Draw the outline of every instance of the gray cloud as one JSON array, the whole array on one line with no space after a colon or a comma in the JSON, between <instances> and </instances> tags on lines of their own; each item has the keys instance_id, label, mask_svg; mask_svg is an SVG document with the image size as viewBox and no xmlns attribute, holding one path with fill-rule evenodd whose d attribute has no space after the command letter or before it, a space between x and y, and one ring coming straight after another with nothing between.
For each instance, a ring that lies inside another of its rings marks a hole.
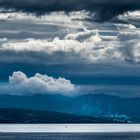
<instances>
[{"instance_id":1,"label":"gray cloud","mask_svg":"<svg viewBox=\"0 0 140 140\"><path fill-rule=\"evenodd\" d=\"M67 11L65 12L80 10L86 10L91 11L96 13L96 19L99 20L107 20L113 18L118 15L123 13L127 11L139 10L140 8L140 1L136 0L123 0L119 1L113 0L90 0L86 1L84 0L60 0L62 1L56 0L25 0L21 2L20 0L0 0L0 6L1 8L12 9L16 9L17 11L21 10L20 11L30 12L38 14L43 14L47 12L56 11Z\"/></svg>"},{"instance_id":2,"label":"gray cloud","mask_svg":"<svg viewBox=\"0 0 140 140\"><path fill-rule=\"evenodd\" d=\"M36 17L35 15L31 14L24 13L20 12L8 13L0 13L0 30L1 30L0 34L0 38L17 39L15 40L29 38L34 38L47 39L45 38L51 39L57 36L58 36L61 38L65 36L68 32L76 32L80 30L83 30L83 26L78 24L80 23L79 22L73 21L76 18L85 19L88 15L89 14L84 11L82 12L73 12L69 13L69 16L67 15L63 12L54 12L49 14L43 15L40 17Z\"/></svg>"}]
</instances>

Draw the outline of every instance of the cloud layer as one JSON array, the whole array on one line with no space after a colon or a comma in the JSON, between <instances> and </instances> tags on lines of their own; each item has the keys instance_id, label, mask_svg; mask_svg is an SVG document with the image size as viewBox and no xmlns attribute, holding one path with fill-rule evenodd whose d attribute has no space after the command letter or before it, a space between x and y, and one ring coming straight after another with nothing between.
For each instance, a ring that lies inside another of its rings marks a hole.
<instances>
[{"instance_id":1,"label":"cloud layer","mask_svg":"<svg viewBox=\"0 0 140 140\"><path fill-rule=\"evenodd\" d=\"M98 23L91 19L97 14L89 15L92 13L85 11L79 11L66 13L64 12L58 12L46 13L40 16L36 16L32 13L20 12L13 12L9 11L4 14L1 10L0 17L0 84L0 94L8 94L29 95L41 93L41 94L48 93L52 94L56 93L68 95L90 94L103 93L127 97L132 97L139 96L140 60L140 45L139 41L140 37L140 26L139 21L140 11L128 12L118 17L119 21L113 22ZM63 81L53 78L53 77L64 77L67 78ZM13 74L8 84L8 77L12 72ZM21 71L23 72L13 73L15 71ZM52 75L52 77L44 76L46 75ZM45 75L36 74L34 73L40 73ZM2 83L6 81L7 83Z\"/></svg>"},{"instance_id":2,"label":"cloud layer","mask_svg":"<svg viewBox=\"0 0 140 140\"><path fill-rule=\"evenodd\" d=\"M140 47L139 40L140 36L140 32L136 31L134 33L126 30L124 31L119 31L118 33L117 40L112 41L103 41L98 33L98 31L92 30L87 30L82 32L71 34L65 35L64 39L54 38L54 39L50 41L46 40L28 39L16 41L10 41L6 39L1 39L0 42L1 42L0 49L0 61L3 62L17 62L45 64L57 64L80 63L90 63L92 64L103 63L107 64L116 62L119 63L126 63L130 62L135 63L139 63L140 61L140 55L139 57Z\"/></svg>"},{"instance_id":3,"label":"cloud layer","mask_svg":"<svg viewBox=\"0 0 140 140\"><path fill-rule=\"evenodd\" d=\"M57 79L52 77L50 77L46 75L42 75L38 73L34 75L35 76L29 78L23 73L19 71L20 72L14 72L9 78L9 83L4 86L0 86L0 87L1 92L8 94L25 95L42 94L46 94L57 93L69 95L75 90L75 86L68 80L64 78L61 78L61 77Z\"/></svg>"},{"instance_id":4,"label":"cloud layer","mask_svg":"<svg viewBox=\"0 0 140 140\"><path fill-rule=\"evenodd\" d=\"M60 0L62 1L56 0L45 0L47 1L41 0L25 0L21 2L22 1L16 0L0 0L0 7L6 9L15 9L18 11L32 12L33 13L42 14L47 12L56 11L67 11L65 12L71 11L75 11L84 10L91 11L96 13L96 19L101 20L107 20L113 18L118 15L128 11L139 10L140 8L140 2L137 0L123 0L119 1L113 0L91 0L87 1L83 0Z\"/></svg>"}]
</instances>

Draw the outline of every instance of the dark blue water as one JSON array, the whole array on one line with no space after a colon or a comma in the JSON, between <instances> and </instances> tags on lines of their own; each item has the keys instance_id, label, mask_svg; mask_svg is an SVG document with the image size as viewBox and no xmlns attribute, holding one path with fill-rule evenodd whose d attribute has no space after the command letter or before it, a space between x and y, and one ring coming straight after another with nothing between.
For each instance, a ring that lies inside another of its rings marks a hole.
<instances>
[{"instance_id":1,"label":"dark blue water","mask_svg":"<svg viewBox=\"0 0 140 140\"><path fill-rule=\"evenodd\" d=\"M140 140L140 133L0 133L0 140Z\"/></svg>"}]
</instances>

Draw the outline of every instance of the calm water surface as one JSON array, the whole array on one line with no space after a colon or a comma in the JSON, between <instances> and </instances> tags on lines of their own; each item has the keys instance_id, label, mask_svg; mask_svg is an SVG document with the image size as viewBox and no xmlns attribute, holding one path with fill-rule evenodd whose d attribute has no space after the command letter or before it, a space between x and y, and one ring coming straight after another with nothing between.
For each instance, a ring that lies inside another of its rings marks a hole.
<instances>
[{"instance_id":1,"label":"calm water surface","mask_svg":"<svg viewBox=\"0 0 140 140\"><path fill-rule=\"evenodd\" d=\"M140 133L0 133L0 140L140 140Z\"/></svg>"}]
</instances>

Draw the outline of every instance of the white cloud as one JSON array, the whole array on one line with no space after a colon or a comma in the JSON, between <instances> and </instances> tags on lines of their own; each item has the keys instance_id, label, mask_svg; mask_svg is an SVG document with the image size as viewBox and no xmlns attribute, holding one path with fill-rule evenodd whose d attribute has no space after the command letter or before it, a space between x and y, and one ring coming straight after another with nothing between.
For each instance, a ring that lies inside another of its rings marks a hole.
<instances>
[{"instance_id":1,"label":"white cloud","mask_svg":"<svg viewBox=\"0 0 140 140\"><path fill-rule=\"evenodd\" d=\"M20 71L16 72L13 72L12 76L9 77L9 83L2 84L1 82L0 87L0 93L3 94L15 95L24 96L31 96L37 94L60 94L68 96L76 96L88 94L99 94L103 93L107 94L112 95L123 97L139 97L139 93L140 89L139 86L135 85L128 85L130 86L123 84L118 85L114 84L109 84L81 85L75 85L71 83L72 82L64 78L55 78L44 75L37 73L33 76L31 77L27 77L27 75Z\"/></svg>"},{"instance_id":2,"label":"white cloud","mask_svg":"<svg viewBox=\"0 0 140 140\"><path fill-rule=\"evenodd\" d=\"M129 29L131 30L132 28L132 30L137 28L133 25L131 24L115 24L115 26L116 26L118 30Z\"/></svg>"},{"instance_id":3,"label":"white cloud","mask_svg":"<svg viewBox=\"0 0 140 140\"><path fill-rule=\"evenodd\" d=\"M83 11L84 12L71 12L68 14L67 14L64 12L54 12L50 13L40 16L35 16L34 14L30 14L19 12L0 13L0 30L1 30L0 34L0 38L6 38L15 40L22 39L30 38L41 39L46 39L50 40L55 37L60 37L60 38L64 37L69 31L69 33L76 32L80 30L82 31L83 29L83 24L79 24L86 18L87 13ZM80 19L76 18L79 16Z\"/></svg>"},{"instance_id":4,"label":"white cloud","mask_svg":"<svg viewBox=\"0 0 140 140\"><path fill-rule=\"evenodd\" d=\"M35 76L29 78L23 73L19 71L18 72L14 72L12 76L9 77L9 83L7 85L0 87L0 90L7 94L10 93L8 94L25 95L42 94L47 94L56 93L68 95L72 94L75 90L75 85L72 84L71 81L68 80L64 78L59 77L58 79L51 77L50 77L46 75L42 75L38 73L34 75Z\"/></svg>"},{"instance_id":5,"label":"white cloud","mask_svg":"<svg viewBox=\"0 0 140 140\"><path fill-rule=\"evenodd\" d=\"M122 15L120 15L117 17L121 20L130 22L135 21L139 22L140 20L140 10L136 10L138 11L133 11L127 12Z\"/></svg>"},{"instance_id":6,"label":"white cloud","mask_svg":"<svg viewBox=\"0 0 140 140\"><path fill-rule=\"evenodd\" d=\"M49 64L56 63L54 64L75 63L112 63L117 62L121 63L128 62L128 55L130 58L131 62L139 62L139 54L140 46L139 42L140 34L138 31L133 33L128 31L124 32L119 32L118 36L118 40L106 41L101 41L100 37L96 31L90 30L86 30L88 31L85 31L73 34L69 34L64 37L64 39L54 38L52 41L36 39L28 39L17 41L10 41L5 39L1 40L0 53L0 61L3 62L17 62L32 63L45 64ZM128 52L126 53L123 52Z\"/></svg>"},{"instance_id":7,"label":"white cloud","mask_svg":"<svg viewBox=\"0 0 140 140\"><path fill-rule=\"evenodd\" d=\"M28 23L44 24L51 24L67 26L67 27L70 26L76 27L80 26L79 23L79 21L77 23L77 19L78 20L83 20L87 18L92 18L89 16L89 12L87 12L83 10L84 11L71 12L68 14L67 14L63 11L57 12L53 12L46 14L38 16L35 15L30 13L29 15L29 13L19 12L14 12L2 13L1 11L0 16L0 20L11 21L21 22Z\"/></svg>"},{"instance_id":8,"label":"white cloud","mask_svg":"<svg viewBox=\"0 0 140 140\"><path fill-rule=\"evenodd\" d=\"M90 57L92 57L94 49L94 47L96 48L95 52L95 54L97 49L95 45L96 43L101 41L101 40L98 34L94 31L86 31L78 33L68 35L63 39L55 38L51 41L43 40L28 39L21 41L15 41L9 42L7 39L7 43L5 43L1 42L0 51L1 55L1 59L0 61L14 61L33 62L33 63L37 61L41 63L46 63L44 64L53 63L67 63L75 61L90 61ZM7 53L9 54L7 58ZM62 62L58 61L61 60Z\"/></svg>"}]
</instances>

